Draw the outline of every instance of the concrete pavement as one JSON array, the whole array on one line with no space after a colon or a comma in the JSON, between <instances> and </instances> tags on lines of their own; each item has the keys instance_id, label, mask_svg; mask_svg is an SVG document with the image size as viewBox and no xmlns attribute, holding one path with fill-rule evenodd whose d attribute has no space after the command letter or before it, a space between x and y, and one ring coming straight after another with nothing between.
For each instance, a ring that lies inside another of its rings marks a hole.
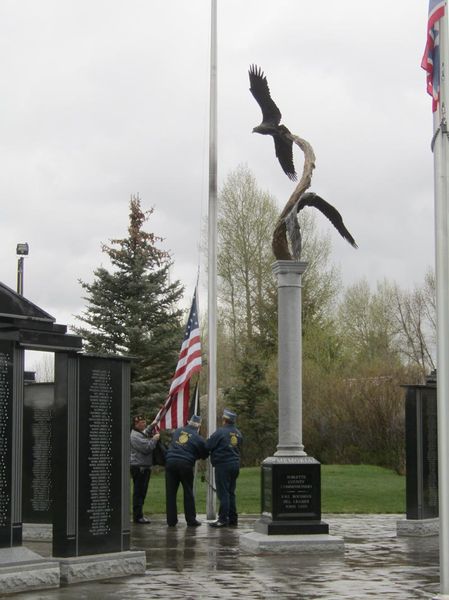
<instances>
[{"instance_id":1,"label":"concrete pavement","mask_svg":"<svg viewBox=\"0 0 449 600\"><path fill-rule=\"evenodd\" d=\"M345 537L345 553L338 556L289 555L250 555L239 548L239 535L251 528L254 517L242 517L238 529L214 529L205 524L195 529L187 528L182 522L175 528L167 528L162 517L153 518L150 525L132 525L132 548L146 550L147 568L145 575L76 585L46 592L21 593L8 597L17 600L145 600L159 598L174 600L257 599L363 599L408 600L414 598L431 598L439 590L438 536L422 538L396 537L396 522L402 515L324 515L322 519L329 523L331 534ZM37 542L25 545L44 556L50 555L50 544Z\"/></svg>"}]
</instances>

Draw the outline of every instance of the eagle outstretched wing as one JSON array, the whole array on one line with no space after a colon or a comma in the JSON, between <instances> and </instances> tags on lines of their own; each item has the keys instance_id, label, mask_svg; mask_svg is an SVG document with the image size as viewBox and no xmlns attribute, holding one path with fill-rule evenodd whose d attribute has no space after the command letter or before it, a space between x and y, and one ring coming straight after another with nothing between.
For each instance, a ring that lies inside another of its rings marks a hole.
<instances>
[{"instance_id":1,"label":"eagle outstretched wing","mask_svg":"<svg viewBox=\"0 0 449 600\"><path fill-rule=\"evenodd\" d=\"M297 213L306 206L312 206L316 208L326 216L334 226L343 238L347 240L354 248L358 248L357 244L352 236L345 226L341 215L338 210L319 196L311 192L309 192L302 195L302 196L297 204Z\"/></svg>"},{"instance_id":2,"label":"eagle outstretched wing","mask_svg":"<svg viewBox=\"0 0 449 600\"><path fill-rule=\"evenodd\" d=\"M252 94L262 110L263 120L263 125L272 125L276 126L280 123L282 115L274 101L272 100L267 80L261 68L256 65L251 65L249 70L250 90Z\"/></svg>"},{"instance_id":3,"label":"eagle outstretched wing","mask_svg":"<svg viewBox=\"0 0 449 600\"><path fill-rule=\"evenodd\" d=\"M297 180L297 176L294 165L293 160L293 144L291 140L283 136L275 135L277 136L273 136L276 156L284 172L290 180L295 181Z\"/></svg>"}]
</instances>

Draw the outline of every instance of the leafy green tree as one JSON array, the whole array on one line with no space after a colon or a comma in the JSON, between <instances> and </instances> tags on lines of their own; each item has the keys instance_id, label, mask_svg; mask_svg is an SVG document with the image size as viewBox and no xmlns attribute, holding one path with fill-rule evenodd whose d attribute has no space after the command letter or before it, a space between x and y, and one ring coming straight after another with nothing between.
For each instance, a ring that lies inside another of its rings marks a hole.
<instances>
[{"instance_id":1,"label":"leafy green tree","mask_svg":"<svg viewBox=\"0 0 449 600\"><path fill-rule=\"evenodd\" d=\"M272 308L275 297L275 290L271 267L273 260L271 249L271 237L278 210L272 197L258 188L254 177L247 167L241 165L235 171L230 173L219 195L218 234L218 267L220 316L232 340L235 361L240 359L247 346L257 343L264 348L273 346L273 331L271 325Z\"/></svg>"},{"instance_id":2,"label":"leafy green tree","mask_svg":"<svg viewBox=\"0 0 449 600\"><path fill-rule=\"evenodd\" d=\"M110 245L103 245L102 249L108 256L112 265L110 271L103 266L95 269L93 283L79 281L86 294L84 298L87 303L85 311L76 318L85 325L74 328L75 332L83 337L86 351L107 354L125 354L132 356L131 371L131 385L132 409L152 416L166 397L176 363L182 332L180 321L181 312L176 305L183 292L178 280L170 284L169 270L172 263L168 254L157 247L162 238L144 230L144 226L153 212L153 208L143 212L139 196L132 196L130 202L128 238L110 240Z\"/></svg>"},{"instance_id":3,"label":"leafy green tree","mask_svg":"<svg viewBox=\"0 0 449 600\"><path fill-rule=\"evenodd\" d=\"M353 368L357 365L368 364L372 366L376 363L383 365L387 364L400 366L400 350L398 344L398 337L399 328L395 314L395 297L393 287L386 281L377 284L376 290L372 292L368 280L364 279L346 289L343 300L339 308L339 324L341 328L341 334L348 351L348 363Z\"/></svg>"}]
</instances>

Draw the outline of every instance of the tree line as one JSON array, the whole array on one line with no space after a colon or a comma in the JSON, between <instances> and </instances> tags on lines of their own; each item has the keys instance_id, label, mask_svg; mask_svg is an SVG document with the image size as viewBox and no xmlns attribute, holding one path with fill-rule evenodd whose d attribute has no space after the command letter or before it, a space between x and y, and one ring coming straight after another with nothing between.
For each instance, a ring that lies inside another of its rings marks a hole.
<instances>
[{"instance_id":1,"label":"tree line","mask_svg":"<svg viewBox=\"0 0 449 600\"><path fill-rule=\"evenodd\" d=\"M339 270L332 264L330 235L319 233L313 214L302 210L303 259L309 263L303 278L302 303L303 339L303 438L307 452L325 463L368 463L389 466L401 472L404 465L404 406L402 385L419 382L434 368L435 328L435 280L431 270L414 290L404 290L392 281L373 282L365 279L343 289ZM279 212L274 197L259 188L253 174L242 165L229 174L219 194L218 209L218 361L219 410L224 403L235 409L245 436L244 465L255 465L275 451L277 442L277 290L272 268L271 236ZM152 417L165 399L177 360L185 316L178 306L183 290L179 281L170 282L171 255L159 248L162 239L145 229L154 209L143 211L139 196L131 196L128 236L101 246L111 263L110 269L102 266L94 270L92 282L79 281L85 293L86 309L77 317L82 324L72 329L84 338L86 351L104 353L124 353L132 356L132 410Z\"/></svg>"},{"instance_id":2,"label":"tree line","mask_svg":"<svg viewBox=\"0 0 449 600\"><path fill-rule=\"evenodd\" d=\"M312 212L302 215L303 257L309 264L303 278L302 303L303 343L303 437L306 451L325 463L369 463L388 466L400 471L404 469L404 391L400 385L421 382L434 367L435 329L435 278L430 270L423 282L412 290L401 289L396 283L387 280L375 282L364 279L344 289L339 270L332 264L330 236L319 233ZM272 272L271 236L278 211L275 198L258 188L256 180L246 166L239 166L226 180L219 199L219 239L218 256L220 333L218 383L223 392L223 402L232 405L240 415L240 424L249 438L245 450L245 464L257 464L276 449L277 439L277 298L275 281Z\"/></svg>"}]
</instances>

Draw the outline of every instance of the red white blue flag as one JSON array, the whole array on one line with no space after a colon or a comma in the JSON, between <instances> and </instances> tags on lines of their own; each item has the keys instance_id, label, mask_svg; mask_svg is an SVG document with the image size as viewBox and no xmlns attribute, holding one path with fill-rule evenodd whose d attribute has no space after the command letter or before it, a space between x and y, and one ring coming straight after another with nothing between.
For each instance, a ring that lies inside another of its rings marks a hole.
<instances>
[{"instance_id":1,"label":"red white blue flag","mask_svg":"<svg viewBox=\"0 0 449 600\"><path fill-rule=\"evenodd\" d=\"M433 113L437 110L440 96L440 21L445 13L445 0L429 0L429 13L427 29L427 40L423 58L421 64L422 68L427 71L427 92L433 97L432 106Z\"/></svg>"},{"instance_id":2,"label":"red white blue flag","mask_svg":"<svg viewBox=\"0 0 449 600\"><path fill-rule=\"evenodd\" d=\"M176 369L170 388L168 398L154 420L158 422L159 429L173 429L184 426L187 422L189 417L189 384L193 373L200 371L202 363L201 352L201 345L198 314L196 290L193 299L180 352Z\"/></svg>"}]
</instances>

